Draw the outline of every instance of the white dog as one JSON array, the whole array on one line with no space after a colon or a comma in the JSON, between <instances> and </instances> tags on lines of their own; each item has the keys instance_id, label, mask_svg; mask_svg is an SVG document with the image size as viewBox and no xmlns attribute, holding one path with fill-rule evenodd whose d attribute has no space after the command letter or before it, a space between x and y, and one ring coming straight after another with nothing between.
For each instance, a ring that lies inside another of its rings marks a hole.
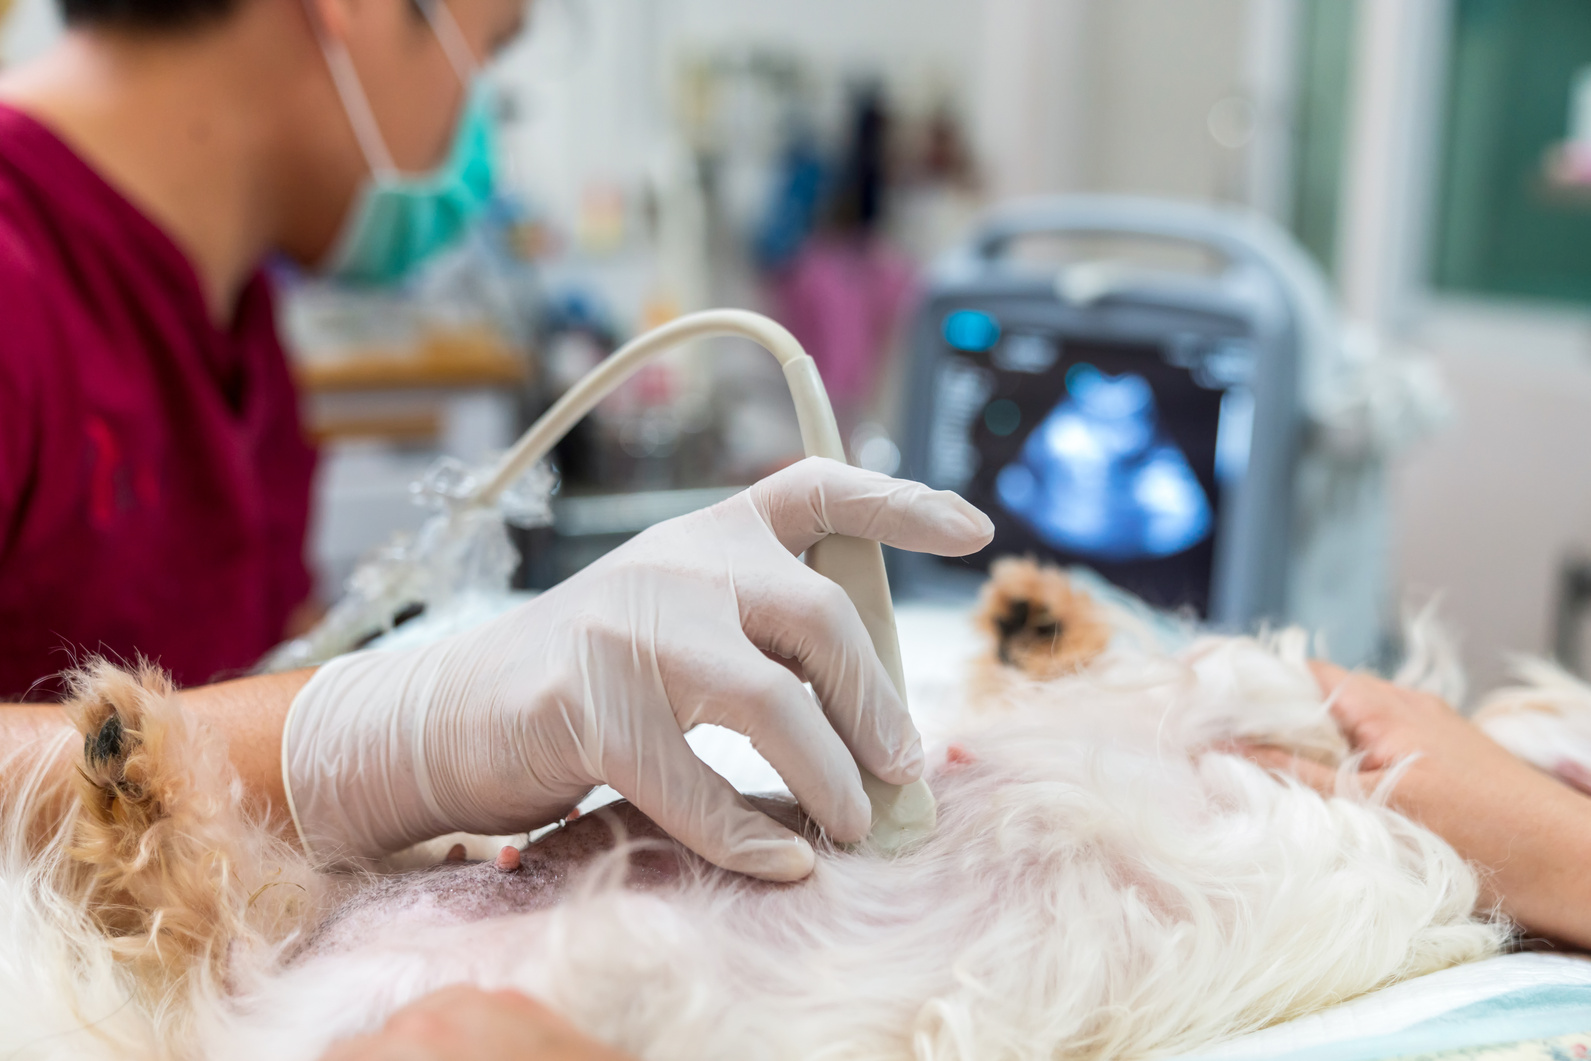
<instances>
[{"instance_id":1,"label":"white dog","mask_svg":"<svg viewBox=\"0 0 1591 1061\"><path fill-rule=\"evenodd\" d=\"M1476 874L1438 837L1351 787L1329 799L1240 757L1233 742L1278 743L1331 762L1347 754L1304 661L1305 637L1203 638L1175 655L1102 634L1113 621L1056 573L1014 564L997 570L981 618L992 644L972 683L974 709L929 766L941 824L921 846L894 856L822 843L814 875L790 886L759 883L708 867L624 806L574 820L501 863L448 862L420 871L356 878L314 873L291 850L244 820L220 755L153 676L93 679L75 709L89 746L76 816L39 858L12 813L0 866L0 1056L18 1058L212 1058L311 1061L335 1039L374 1028L403 1003L453 982L516 987L541 998L596 1036L645 1059L886 1059L1135 1058L1187 1052L1435 969L1492 955L1508 941L1509 927L1479 909Z\"/></svg>"}]
</instances>

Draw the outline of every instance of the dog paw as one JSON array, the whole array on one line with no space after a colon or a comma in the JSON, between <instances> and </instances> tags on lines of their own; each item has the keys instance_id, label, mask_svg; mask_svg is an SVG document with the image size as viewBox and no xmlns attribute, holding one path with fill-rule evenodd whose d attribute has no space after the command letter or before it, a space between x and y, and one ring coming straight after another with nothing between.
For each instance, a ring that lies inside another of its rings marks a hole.
<instances>
[{"instance_id":1,"label":"dog paw","mask_svg":"<svg viewBox=\"0 0 1591 1061\"><path fill-rule=\"evenodd\" d=\"M162 709L174 692L167 678L149 667L133 674L100 664L78 676L75 696L66 709L83 738L82 754L78 764L78 790L84 814L78 829L76 858L103 871L124 865L146 847L146 835L182 804L190 786L179 749L168 747L171 726Z\"/></svg>"},{"instance_id":2,"label":"dog paw","mask_svg":"<svg viewBox=\"0 0 1591 1061\"><path fill-rule=\"evenodd\" d=\"M1067 575L1056 567L1042 566L1032 559L1006 558L995 563L981 596L976 622L988 637L992 647L989 662L1039 680L1055 678L1082 668L1104 651L1110 640L1110 630L1092 597L1073 586Z\"/></svg>"}]
</instances>

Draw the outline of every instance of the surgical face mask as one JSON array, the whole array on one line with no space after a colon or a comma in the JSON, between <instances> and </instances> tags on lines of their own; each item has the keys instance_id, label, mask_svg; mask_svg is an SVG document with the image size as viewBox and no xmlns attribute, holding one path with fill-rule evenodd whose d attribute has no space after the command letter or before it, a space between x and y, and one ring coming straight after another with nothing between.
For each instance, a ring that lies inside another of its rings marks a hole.
<instances>
[{"instance_id":1,"label":"surgical face mask","mask_svg":"<svg viewBox=\"0 0 1591 1061\"><path fill-rule=\"evenodd\" d=\"M417 0L467 93L448 155L439 167L426 174L411 175L398 172L349 57L341 42L322 35L321 42L330 71L370 169L322 271L335 278L366 284L395 283L423 261L456 242L484 211L494 187L495 131L492 96L475 59L449 10L441 0Z\"/></svg>"}]
</instances>

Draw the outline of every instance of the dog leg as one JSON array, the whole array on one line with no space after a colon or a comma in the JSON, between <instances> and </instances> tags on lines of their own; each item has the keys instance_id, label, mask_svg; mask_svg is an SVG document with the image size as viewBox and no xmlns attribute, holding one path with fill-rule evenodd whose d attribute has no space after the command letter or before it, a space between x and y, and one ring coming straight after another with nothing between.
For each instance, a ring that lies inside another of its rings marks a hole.
<instances>
[{"instance_id":1,"label":"dog leg","mask_svg":"<svg viewBox=\"0 0 1591 1061\"><path fill-rule=\"evenodd\" d=\"M81 898L150 1003L165 1003L178 988L225 984L228 962L250 943L273 945L291 937L317 908L320 886L305 859L243 809L242 787L228 761L225 747L184 710L167 676L147 665L130 674L102 661L75 675L67 712L84 739L76 780L78 807L69 854Z\"/></svg>"}]
</instances>

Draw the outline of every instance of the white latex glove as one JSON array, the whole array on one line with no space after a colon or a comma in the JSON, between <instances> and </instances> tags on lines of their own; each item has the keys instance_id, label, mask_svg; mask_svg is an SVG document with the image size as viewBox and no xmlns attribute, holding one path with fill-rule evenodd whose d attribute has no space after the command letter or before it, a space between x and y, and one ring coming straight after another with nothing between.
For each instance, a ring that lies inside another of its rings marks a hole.
<instances>
[{"instance_id":1,"label":"white latex glove","mask_svg":"<svg viewBox=\"0 0 1591 1061\"><path fill-rule=\"evenodd\" d=\"M284 778L291 808L306 845L320 857L375 857L445 832L512 833L558 820L597 784L607 783L692 850L720 866L773 880L797 880L810 872L814 856L808 843L755 809L692 753L682 734L699 723L723 724L748 736L812 818L837 842L861 841L870 828L870 807L856 763L892 785L914 782L922 771L922 743L853 606L839 586L804 566L796 556L830 533L867 538L910 550L962 556L988 544L993 528L988 518L954 494L812 457L717 505L653 527L544 594L475 630L412 651L355 653L324 665L295 699L284 734Z\"/></svg>"}]
</instances>

